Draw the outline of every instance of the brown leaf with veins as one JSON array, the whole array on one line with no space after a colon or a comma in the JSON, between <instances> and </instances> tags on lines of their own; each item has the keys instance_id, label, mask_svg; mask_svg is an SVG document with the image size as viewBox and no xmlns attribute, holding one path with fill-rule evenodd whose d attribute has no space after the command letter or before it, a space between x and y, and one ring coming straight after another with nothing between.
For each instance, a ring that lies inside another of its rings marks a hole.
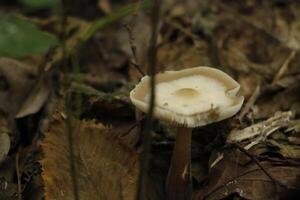
<instances>
[{"instance_id":1,"label":"brown leaf with veins","mask_svg":"<svg viewBox=\"0 0 300 200\"><path fill-rule=\"evenodd\" d=\"M75 141L75 153L79 191L80 198L85 200L100 199L116 200L120 199L125 200L129 200L134 199L136 191L136 183L138 171L138 154L123 144L120 139L113 135L112 130L104 126L93 121L77 121L74 135ZM42 145L45 158L41 162L43 170L43 178L45 186L45 199L50 200L54 199L59 200L66 200L73 199L72 186L69 163L69 153L66 124L64 119L61 113L55 113L52 118L49 128L47 132L47 136Z\"/></svg>"},{"instance_id":2,"label":"brown leaf with veins","mask_svg":"<svg viewBox=\"0 0 300 200\"><path fill-rule=\"evenodd\" d=\"M250 159L242 153L227 149L229 150L222 151L223 157L221 160L211 167L209 174L209 179L205 188L197 192L194 199L216 200L223 199L231 195L236 194L245 199L266 200L264 199L272 200L279 199L298 199L296 195L300 195L299 191L300 177L299 161L292 164L287 164L284 160L276 162L264 161L259 162L264 168L276 181L284 186L283 188L277 184L277 192L274 186L274 184L266 174L253 162L249 162L244 159Z\"/></svg>"}]
</instances>

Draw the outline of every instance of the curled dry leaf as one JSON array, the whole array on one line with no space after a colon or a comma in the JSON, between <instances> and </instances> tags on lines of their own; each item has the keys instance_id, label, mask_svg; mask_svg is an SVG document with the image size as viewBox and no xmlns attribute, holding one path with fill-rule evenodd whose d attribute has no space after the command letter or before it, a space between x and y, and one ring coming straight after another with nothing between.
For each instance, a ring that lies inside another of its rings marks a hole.
<instances>
[{"instance_id":1,"label":"curled dry leaf","mask_svg":"<svg viewBox=\"0 0 300 200\"><path fill-rule=\"evenodd\" d=\"M46 101L49 96L50 92L47 81L43 80L36 82L36 70L33 68L23 63L13 59L5 58L0 58L0 110L7 114L11 116L23 117L30 114L33 114L39 111Z\"/></svg>"},{"instance_id":2,"label":"curled dry leaf","mask_svg":"<svg viewBox=\"0 0 300 200\"><path fill-rule=\"evenodd\" d=\"M77 125L74 132L75 144L75 161L77 168L78 176L79 194L81 199L117 199L130 200L135 198L136 182L138 171L138 157L136 153L121 142L118 138L113 136L111 130L100 124L90 121L77 121ZM54 199L61 200L66 200L73 199L72 186L69 164L69 153L66 123L61 113L55 113L51 120L47 136L42 146L45 158L41 162L43 170L43 178L45 186L45 199L50 200Z\"/></svg>"},{"instance_id":3,"label":"curled dry leaf","mask_svg":"<svg viewBox=\"0 0 300 200\"><path fill-rule=\"evenodd\" d=\"M0 109L5 113L15 114L17 111L21 103L22 103L27 92L33 85L35 74L34 70L27 65L12 59L4 58L0 58Z\"/></svg>"},{"instance_id":4,"label":"curled dry leaf","mask_svg":"<svg viewBox=\"0 0 300 200\"><path fill-rule=\"evenodd\" d=\"M39 111L43 106L47 100L50 94L50 88L48 82L45 80L41 80L34 86L28 94L27 98L26 99L22 104L20 108L20 109L16 115L16 118L20 118L28 115L33 114Z\"/></svg>"}]
</instances>

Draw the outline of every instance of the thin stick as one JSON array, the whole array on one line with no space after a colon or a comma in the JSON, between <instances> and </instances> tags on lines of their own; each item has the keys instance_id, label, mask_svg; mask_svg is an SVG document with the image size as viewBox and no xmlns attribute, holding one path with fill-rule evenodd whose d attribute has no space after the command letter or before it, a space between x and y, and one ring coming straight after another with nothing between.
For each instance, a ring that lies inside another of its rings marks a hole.
<instances>
[{"instance_id":1,"label":"thin stick","mask_svg":"<svg viewBox=\"0 0 300 200\"><path fill-rule=\"evenodd\" d=\"M21 181L21 176L19 162L19 148L16 154L16 161L15 159L16 169L17 181L18 195L18 199L21 200L22 200L22 196Z\"/></svg>"},{"instance_id":2,"label":"thin stick","mask_svg":"<svg viewBox=\"0 0 300 200\"><path fill-rule=\"evenodd\" d=\"M77 176L75 159L74 148L74 125L71 116L71 112L70 103L68 95L65 98L65 106L67 117L65 121L67 129L69 150L70 171L71 181L72 179L73 192L73 196L74 200L79 200L80 198L79 193ZM67 36L66 32L67 24L67 17L65 9L65 7L67 0L60 0L58 6L59 16L61 29L60 32L60 40L62 44L62 50L63 52L62 59L64 70L67 66L67 60L68 50L66 44Z\"/></svg>"},{"instance_id":3,"label":"thin stick","mask_svg":"<svg viewBox=\"0 0 300 200\"><path fill-rule=\"evenodd\" d=\"M258 84L253 92L251 96L245 105L242 109L238 118L239 118L239 121L242 122L245 116L251 109L255 103L256 101L259 97L261 93L261 89L260 84Z\"/></svg>"},{"instance_id":4,"label":"thin stick","mask_svg":"<svg viewBox=\"0 0 300 200\"><path fill-rule=\"evenodd\" d=\"M120 137L123 137L130 133L133 129L139 125L146 117L144 116L139 119L128 128L125 132L120 134Z\"/></svg>"},{"instance_id":5,"label":"thin stick","mask_svg":"<svg viewBox=\"0 0 300 200\"><path fill-rule=\"evenodd\" d=\"M155 79L154 77L156 69L157 59L157 49L156 45L157 39L158 25L160 9L160 0L154 0L154 3L152 7L151 18L151 29L152 27L151 33L150 44L148 52L148 65L149 63L148 69L150 77L150 84L151 88L150 103L146 119L145 129L142 133L142 152L140 162L140 173L138 179L137 194L136 199L139 200L145 199L142 196L143 192L143 188L145 181L146 173L148 172L149 158L150 151L151 145L151 133L153 122L154 107L155 97Z\"/></svg>"},{"instance_id":6,"label":"thin stick","mask_svg":"<svg viewBox=\"0 0 300 200\"><path fill-rule=\"evenodd\" d=\"M142 69L141 69L138 61L136 49L136 45L134 43L135 38L134 38L132 30L130 25L129 24L125 24L125 27L128 33L129 37L129 44L130 44L133 57L133 62L130 63L137 69L137 71L143 76L145 76L145 74Z\"/></svg>"},{"instance_id":7,"label":"thin stick","mask_svg":"<svg viewBox=\"0 0 300 200\"><path fill-rule=\"evenodd\" d=\"M137 63L133 62L130 63L137 69L137 71L143 76L147 75L145 73L140 67Z\"/></svg>"},{"instance_id":8,"label":"thin stick","mask_svg":"<svg viewBox=\"0 0 300 200\"><path fill-rule=\"evenodd\" d=\"M296 50L292 50L282 65L279 70L276 74L271 84L274 85L284 74L288 69L290 62L292 61L296 54Z\"/></svg>"},{"instance_id":9,"label":"thin stick","mask_svg":"<svg viewBox=\"0 0 300 200\"><path fill-rule=\"evenodd\" d=\"M69 153L70 169L70 173L73 186L73 192L74 200L79 200L78 180L77 179L77 170L75 160L74 138L75 129L75 125L72 119L71 115L71 111L69 107L70 102L68 97L66 97L65 102L66 111L67 117L65 122L66 122L67 131L68 137L68 147L70 152Z\"/></svg>"}]
</instances>

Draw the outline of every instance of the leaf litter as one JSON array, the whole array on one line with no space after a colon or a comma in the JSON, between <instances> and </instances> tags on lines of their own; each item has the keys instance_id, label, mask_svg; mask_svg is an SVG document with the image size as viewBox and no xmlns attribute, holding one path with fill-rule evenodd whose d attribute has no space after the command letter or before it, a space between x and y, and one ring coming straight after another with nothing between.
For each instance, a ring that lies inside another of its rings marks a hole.
<instances>
[{"instance_id":1,"label":"leaf litter","mask_svg":"<svg viewBox=\"0 0 300 200\"><path fill-rule=\"evenodd\" d=\"M149 16L143 9L137 10L120 1L105 1L85 2L78 0L70 9L66 22L66 53L59 45L55 48L52 58L43 63L46 47L33 46L28 50L19 49L15 52L11 46L8 57L24 57L18 60L0 57L0 132L0 145L4 150L2 155L0 149L0 199L17 199L21 196L25 199L73 199L73 189L70 172L66 119L65 108L61 106L65 93L72 93L75 101L69 102L73 110L76 106L75 100L78 95L82 98L80 114L74 120L76 127L74 132L75 142L75 162L78 174L79 196L84 199L134 199L139 168L138 163L141 140L140 129L144 124L143 120L135 120L136 113L128 99L128 93L140 77L140 73L133 66L133 61L146 73L148 41L150 29ZM299 44L300 5L296 2L269 1L264 2L251 0L245 2L216 0L198 2L189 0L185 2L170 0L162 2L162 13L159 26L158 49L158 71L174 70L201 65L213 66L221 69L236 78L241 85L241 92L247 99L240 116L212 125L194 130L192 149L192 166L194 189L193 199L295 199L299 197L300 124L299 77L300 73ZM147 178L145 199L164 199L164 185L174 140L174 131L161 122L156 122L152 132L153 139L150 157L150 166ZM5 5L1 10L10 9L27 17L29 21L34 21L43 31L48 31L57 38L61 38L60 19L53 13L42 14L39 10L32 12L20 9L18 4ZM81 69L80 73L71 72L71 58L75 56L79 49L78 64ZM40 64L45 74L41 79L39 68ZM116 8L123 6L122 12L115 13ZM28 133L32 133L34 139L28 139ZM86 11L92 5L91 13ZM137 48L135 54L131 47ZM127 24L130 30L124 28Z\"/></svg>"}]
</instances>

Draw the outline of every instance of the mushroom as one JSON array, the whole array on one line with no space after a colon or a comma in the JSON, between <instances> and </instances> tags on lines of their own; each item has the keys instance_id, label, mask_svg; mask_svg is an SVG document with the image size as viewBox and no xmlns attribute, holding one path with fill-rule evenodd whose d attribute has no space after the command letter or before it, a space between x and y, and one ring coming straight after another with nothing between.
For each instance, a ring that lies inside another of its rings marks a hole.
<instances>
[{"instance_id":1,"label":"mushroom","mask_svg":"<svg viewBox=\"0 0 300 200\"><path fill-rule=\"evenodd\" d=\"M176 71L168 71L155 75L156 83L156 96L154 110L154 114L155 118L168 122L172 125L177 127L177 132L176 139L170 166L166 184L166 191L167 199L174 200L190 199L192 191L191 176L191 146L192 128L203 126L215 122L231 117L239 111L243 103L244 97L238 95L240 85L227 74L217 69L208 67L197 67ZM150 96L150 77L145 75L130 93L130 98L133 104L139 109L144 112L148 111Z\"/></svg>"}]
</instances>

